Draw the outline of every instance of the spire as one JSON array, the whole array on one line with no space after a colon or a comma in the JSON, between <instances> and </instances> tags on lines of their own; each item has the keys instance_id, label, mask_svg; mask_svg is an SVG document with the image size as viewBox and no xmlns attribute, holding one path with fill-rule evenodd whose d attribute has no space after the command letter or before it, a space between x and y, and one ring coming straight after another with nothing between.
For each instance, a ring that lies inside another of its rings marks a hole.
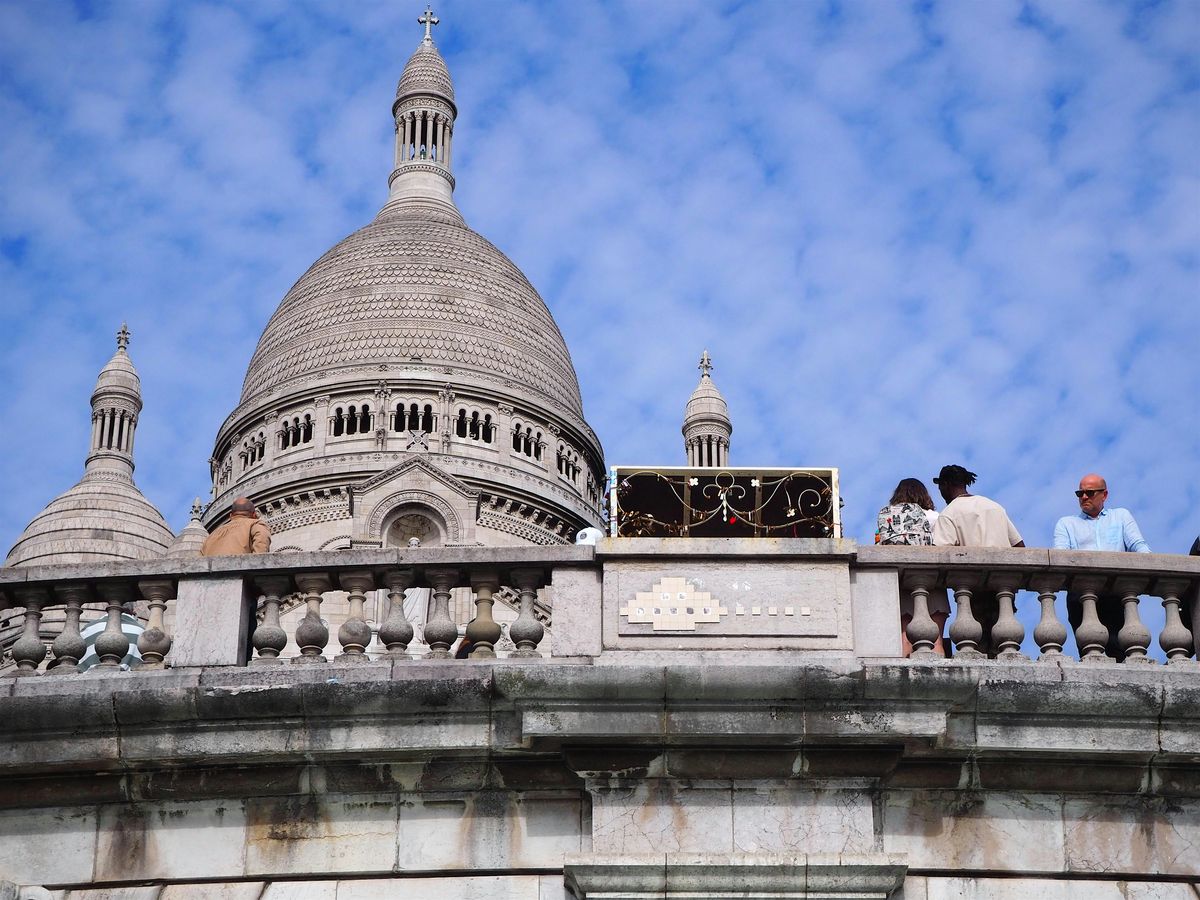
<instances>
[{"instance_id":1,"label":"spire","mask_svg":"<svg viewBox=\"0 0 1200 900\"><path fill-rule=\"evenodd\" d=\"M90 450L85 467L85 476L103 471L125 479L131 478L134 466L133 455L134 434L142 405L139 377L127 352L131 336L127 324L123 323L117 334L117 349L113 356L100 372L91 398L92 422Z\"/></svg>"},{"instance_id":2,"label":"spire","mask_svg":"<svg viewBox=\"0 0 1200 900\"><path fill-rule=\"evenodd\" d=\"M385 210L401 204L435 205L461 219L452 200L454 181L451 171L453 132L457 112L452 81L445 63L433 42L432 27L440 22L429 6L418 21L424 28L423 38L406 64L400 79L392 109L396 137L394 167L389 180L389 198Z\"/></svg>"},{"instance_id":3,"label":"spire","mask_svg":"<svg viewBox=\"0 0 1200 900\"><path fill-rule=\"evenodd\" d=\"M427 8L422 16L417 18L418 23L425 26L425 33L423 41L424 44L432 46L432 35L431 30L432 26L440 24L440 20L434 15L431 6L427 4Z\"/></svg>"},{"instance_id":4,"label":"spire","mask_svg":"<svg viewBox=\"0 0 1200 900\"><path fill-rule=\"evenodd\" d=\"M702 467L727 467L732 426L726 402L711 379L712 361L706 348L702 354L698 367L701 377L686 406L682 429L689 466Z\"/></svg>"}]
</instances>

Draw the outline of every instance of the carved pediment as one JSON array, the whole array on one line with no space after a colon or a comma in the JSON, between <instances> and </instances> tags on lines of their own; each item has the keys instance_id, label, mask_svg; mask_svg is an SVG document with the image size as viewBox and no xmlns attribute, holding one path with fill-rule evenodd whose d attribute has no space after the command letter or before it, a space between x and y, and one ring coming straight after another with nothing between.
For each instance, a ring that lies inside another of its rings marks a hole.
<instances>
[{"instance_id":1,"label":"carved pediment","mask_svg":"<svg viewBox=\"0 0 1200 900\"><path fill-rule=\"evenodd\" d=\"M382 489L389 490L395 485L400 484L407 480L411 481L413 475L421 474L443 485L451 492L460 496L465 500L475 502L481 493L431 462L424 456L413 454L394 466L382 472L354 485L354 493L359 496Z\"/></svg>"}]
</instances>

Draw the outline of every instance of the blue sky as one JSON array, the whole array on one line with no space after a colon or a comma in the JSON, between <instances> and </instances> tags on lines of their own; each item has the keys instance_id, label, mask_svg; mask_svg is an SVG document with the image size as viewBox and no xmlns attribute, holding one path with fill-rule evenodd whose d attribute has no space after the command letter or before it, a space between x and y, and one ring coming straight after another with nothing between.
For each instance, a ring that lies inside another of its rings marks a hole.
<instances>
[{"instance_id":1,"label":"blue sky","mask_svg":"<svg viewBox=\"0 0 1200 900\"><path fill-rule=\"evenodd\" d=\"M554 312L576 361L587 414L613 464L682 463L681 414L706 346L734 418L733 463L841 467L847 535L870 542L876 511L902 476L929 478L951 461L979 472L978 492L1002 501L1030 545L1048 545L1055 519L1076 509L1072 489L1086 471L1107 475L1113 504L1132 509L1153 549L1185 553L1200 525L1200 2L800 2L445 2L434 36L454 76L460 111L455 142L456 199L469 224L501 247L527 274ZM240 2L0 0L0 321L8 350L0 359L6 440L0 459L0 544L6 549L37 510L80 477L88 436L88 395L122 321L129 322L146 405L138 435L136 481L176 529L184 525L192 496L208 494L208 459L218 424L235 405L258 334L289 286L327 247L371 218L384 200L392 150L389 111L398 75L421 36L417 2Z\"/></svg>"}]
</instances>

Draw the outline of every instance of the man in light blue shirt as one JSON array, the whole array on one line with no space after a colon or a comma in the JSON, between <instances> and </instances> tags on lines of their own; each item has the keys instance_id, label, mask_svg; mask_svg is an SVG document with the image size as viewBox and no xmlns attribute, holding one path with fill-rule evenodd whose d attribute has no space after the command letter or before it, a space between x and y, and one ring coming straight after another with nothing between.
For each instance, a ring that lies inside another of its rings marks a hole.
<instances>
[{"instance_id":1,"label":"man in light blue shirt","mask_svg":"<svg viewBox=\"0 0 1200 900\"><path fill-rule=\"evenodd\" d=\"M1095 473L1083 476L1076 492L1080 508L1079 514L1060 518L1054 529L1054 548L1066 550L1092 550L1126 552L1151 552L1131 514L1124 508L1105 509L1108 492L1105 479ZM1107 654L1114 658L1121 658L1116 635L1124 623L1122 597L1102 596L1097 601L1097 611L1100 621L1108 630ZM1068 616L1073 630L1077 631L1083 617L1082 602L1078 595L1068 594L1067 601Z\"/></svg>"}]
</instances>

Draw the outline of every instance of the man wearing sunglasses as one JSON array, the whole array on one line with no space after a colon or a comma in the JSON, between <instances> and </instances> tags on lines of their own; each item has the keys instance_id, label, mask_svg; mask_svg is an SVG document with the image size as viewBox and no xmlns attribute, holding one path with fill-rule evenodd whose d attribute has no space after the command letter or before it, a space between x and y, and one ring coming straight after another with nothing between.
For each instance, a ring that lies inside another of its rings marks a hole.
<instances>
[{"instance_id":1,"label":"man wearing sunglasses","mask_svg":"<svg viewBox=\"0 0 1200 900\"><path fill-rule=\"evenodd\" d=\"M1054 549L1111 551L1120 552L1151 552L1131 514L1124 508L1105 508L1108 492L1105 479L1097 474L1087 474L1081 480L1076 494L1080 509L1077 514L1061 518L1054 527ZM1122 598L1115 596L1100 596L1097 603L1097 610L1100 621L1108 630L1107 654L1114 658L1120 658L1117 634L1124 622ZM1078 595L1068 593L1067 602L1068 617L1073 630L1077 631L1082 621L1082 601Z\"/></svg>"}]
</instances>

